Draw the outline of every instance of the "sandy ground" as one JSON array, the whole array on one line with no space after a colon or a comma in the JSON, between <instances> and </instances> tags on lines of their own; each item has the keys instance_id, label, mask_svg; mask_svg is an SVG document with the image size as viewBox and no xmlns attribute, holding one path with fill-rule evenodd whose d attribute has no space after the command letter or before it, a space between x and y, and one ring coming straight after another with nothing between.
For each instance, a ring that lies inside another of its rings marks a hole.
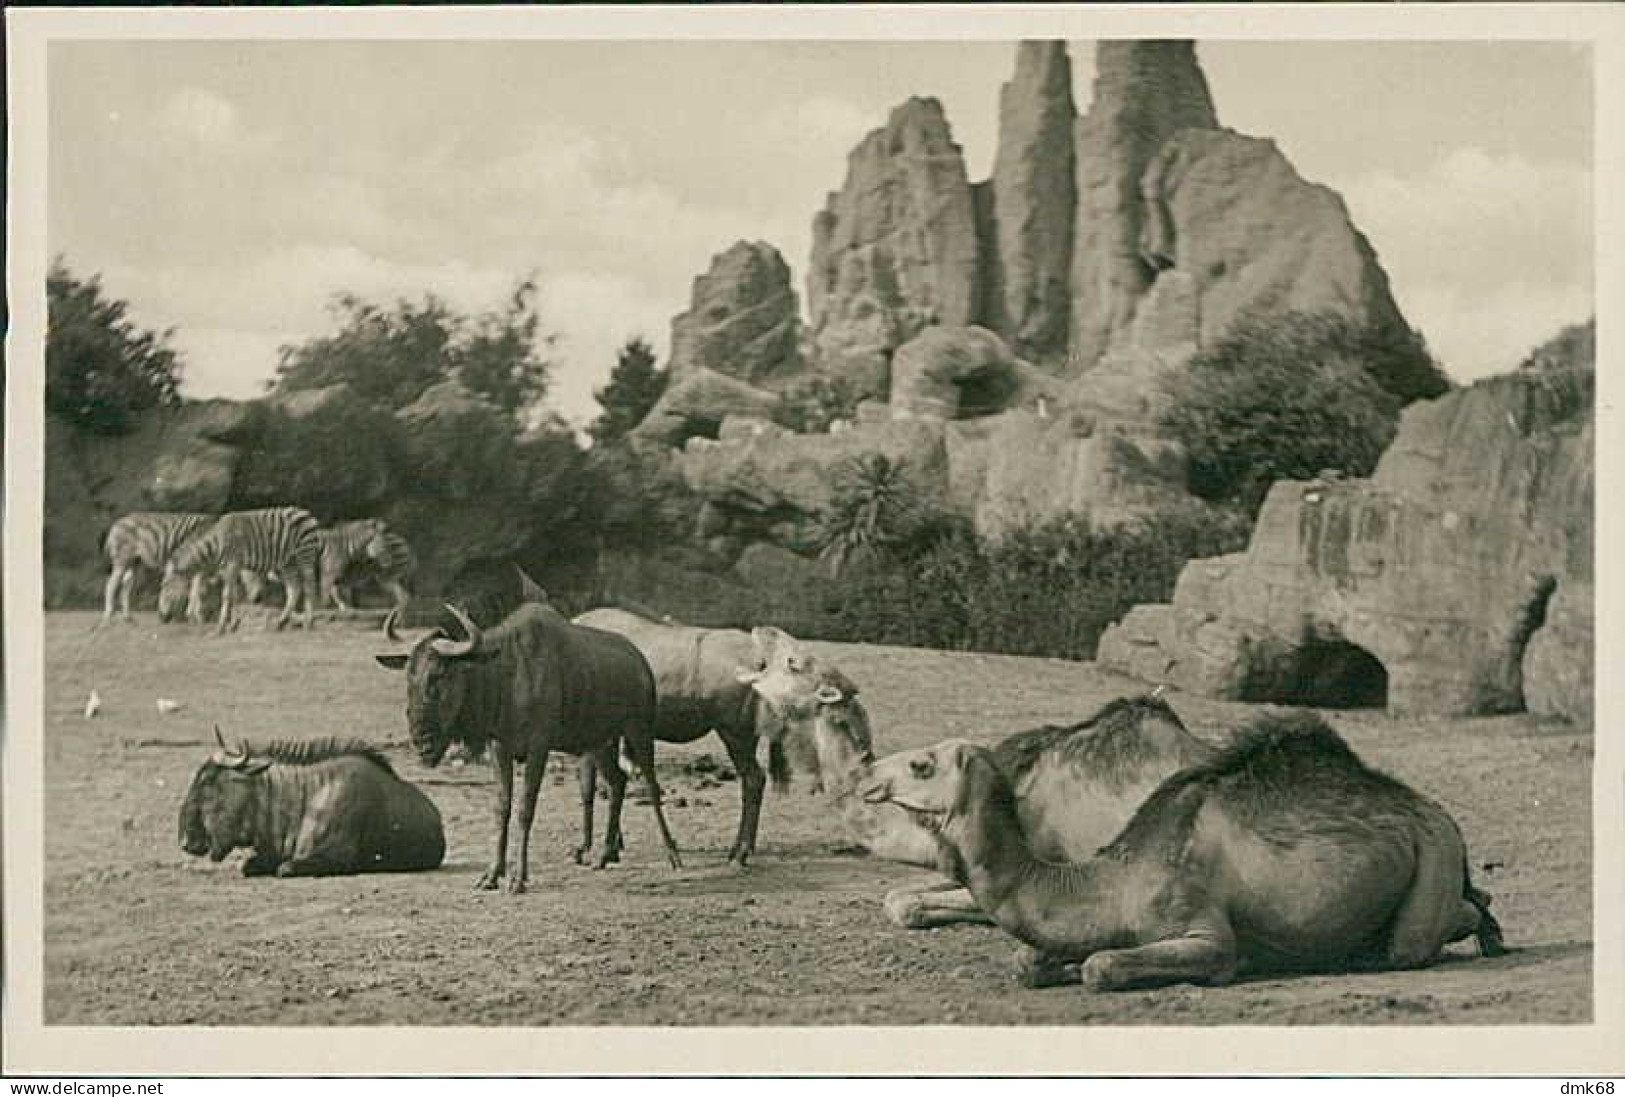
<instances>
[{"instance_id":1,"label":"sandy ground","mask_svg":"<svg viewBox=\"0 0 1625 1097\"><path fill-rule=\"evenodd\" d=\"M737 815L738 782L709 776L702 756L725 762L719 741L662 749L661 775L687 868L667 868L647 807L628 801L626 862L599 873L567 862L577 818L572 763L556 762L536 823L531 892L519 897L473 890L491 841L491 782L483 765L425 771L404 748L404 680L372 663L382 638L355 629L323 628L310 635L247 630L223 639L186 627L157 628L149 611L135 625L93 630L94 614L56 613L47 617L45 963L47 1024L988 1024L1554 1023L1588 1021L1592 1012L1591 731L1521 718L1420 721L1369 713L1329 714L1360 754L1443 803L1458 819L1514 953L1485 961L1463 946L1429 971L1268 979L1230 986L1094 995L1075 987L1029 992L1012 981L1016 942L987 927L908 932L885 922L879 901L886 888L931 875L849 853L824 801L801 788L767 799L758 860L743 872L723 863ZM192 771L208 752L213 722L240 737L359 735L387 744L403 775L421 782L446 817L448 863L432 873L309 880L243 879L236 857L219 866L186 857L177 846L176 813ZM881 753L957 735L987 740L1039 722L1077 720L1139 684L1082 663L851 645L817 645L863 686ZM1170 700L1196 733L1219 740L1248 709L1174 694ZM104 703L94 721L81 714L92 687ZM179 701L179 711L161 716L157 698Z\"/></svg>"}]
</instances>

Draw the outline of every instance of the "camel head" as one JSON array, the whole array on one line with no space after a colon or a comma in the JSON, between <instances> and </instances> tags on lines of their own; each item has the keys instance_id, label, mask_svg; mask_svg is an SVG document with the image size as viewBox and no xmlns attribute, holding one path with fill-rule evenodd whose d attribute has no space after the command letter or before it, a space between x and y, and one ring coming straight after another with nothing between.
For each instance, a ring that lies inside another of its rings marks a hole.
<instances>
[{"instance_id":1,"label":"camel head","mask_svg":"<svg viewBox=\"0 0 1625 1097\"><path fill-rule=\"evenodd\" d=\"M751 633L754 646L754 666L737 668L736 679L750 686L778 712L790 718L807 719L818 704L826 702L818 695L821 687L826 685L829 674L814 654L788 633L775 627L755 627Z\"/></svg>"},{"instance_id":2,"label":"camel head","mask_svg":"<svg viewBox=\"0 0 1625 1097\"><path fill-rule=\"evenodd\" d=\"M936 831L950 818L961 811L971 782L970 776L978 764L992 765L985 749L964 739L948 740L930 747L890 755L875 763L860 790L863 799L871 804L892 803L903 809L928 829Z\"/></svg>"}]
</instances>

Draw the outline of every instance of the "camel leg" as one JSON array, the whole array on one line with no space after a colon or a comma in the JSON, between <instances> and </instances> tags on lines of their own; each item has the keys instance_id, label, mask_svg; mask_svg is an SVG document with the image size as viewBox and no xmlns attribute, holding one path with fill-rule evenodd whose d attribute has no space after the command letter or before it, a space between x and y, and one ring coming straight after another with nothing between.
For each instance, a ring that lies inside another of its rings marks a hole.
<instances>
[{"instance_id":1,"label":"camel leg","mask_svg":"<svg viewBox=\"0 0 1625 1097\"><path fill-rule=\"evenodd\" d=\"M1023 957L1018 974L1018 982L1027 989L1042 989L1079 983L1082 979L1080 962L1033 949Z\"/></svg>"},{"instance_id":2,"label":"camel leg","mask_svg":"<svg viewBox=\"0 0 1625 1097\"><path fill-rule=\"evenodd\" d=\"M1234 977L1239 963L1232 934L1227 926L1211 925L1189 930L1185 936L1127 949L1106 950L1092 954L1081 964L1080 977L1085 986L1094 991L1121 990L1188 982L1220 985Z\"/></svg>"},{"instance_id":3,"label":"camel leg","mask_svg":"<svg viewBox=\"0 0 1625 1097\"><path fill-rule=\"evenodd\" d=\"M1476 933L1481 925L1480 909L1469 899L1464 870L1465 853L1453 826L1439 826L1419 836L1417 864L1410 887L1393 918L1386 959L1393 968L1412 968L1424 966L1434 961L1445 944Z\"/></svg>"},{"instance_id":4,"label":"camel leg","mask_svg":"<svg viewBox=\"0 0 1625 1097\"><path fill-rule=\"evenodd\" d=\"M517 870L509 875L507 891L511 894L522 894L528 885L528 850L531 829L550 751L545 748L533 745L528 749L524 767L524 779L518 817L519 839L518 863Z\"/></svg>"},{"instance_id":5,"label":"camel leg","mask_svg":"<svg viewBox=\"0 0 1625 1097\"><path fill-rule=\"evenodd\" d=\"M626 737L626 748L633 763L644 775L645 787L653 809L658 828L672 868L683 868L678 847L670 831L663 813L661 793L655 772L653 739L645 735Z\"/></svg>"},{"instance_id":6,"label":"camel leg","mask_svg":"<svg viewBox=\"0 0 1625 1097\"><path fill-rule=\"evenodd\" d=\"M618 745L611 744L601 749L597 759L596 769L603 774L610 791L608 818L603 841L596 858L595 867L602 868L613 862L619 862L624 843L621 825L621 816L628 779L618 763Z\"/></svg>"},{"instance_id":7,"label":"camel leg","mask_svg":"<svg viewBox=\"0 0 1625 1097\"><path fill-rule=\"evenodd\" d=\"M894 889L885 895L884 904L886 915L896 925L909 929L925 929L957 924L994 925L994 920L981 910L974 897L968 890L951 881L941 881L935 883Z\"/></svg>"},{"instance_id":8,"label":"camel leg","mask_svg":"<svg viewBox=\"0 0 1625 1097\"><path fill-rule=\"evenodd\" d=\"M594 824L594 812L598 765L596 753L588 753L579 759L577 772L581 806L581 818L582 834L581 841L572 852L572 860L579 865L585 864L593 846Z\"/></svg>"},{"instance_id":9,"label":"camel leg","mask_svg":"<svg viewBox=\"0 0 1625 1097\"><path fill-rule=\"evenodd\" d=\"M497 779L497 797L495 807L495 820L497 824L497 835L492 863L475 884L477 889L484 890L496 890L506 871L509 823L511 814L513 786L512 758L506 745L499 740L492 743L490 748L493 771Z\"/></svg>"},{"instance_id":10,"label":"camel leg","mask_svg":"<svg viewBox=\"0 0 1625 1097\"><path fill-rule=\"evenodd\" d=\"M754 853L761 809L766 785L766 777L756 758L756 736L746 737L724 737L724 743L741 783L741 813L736 837L728 856L730 862L736 861L743 867Z\"/></svg>"}]
</instances>

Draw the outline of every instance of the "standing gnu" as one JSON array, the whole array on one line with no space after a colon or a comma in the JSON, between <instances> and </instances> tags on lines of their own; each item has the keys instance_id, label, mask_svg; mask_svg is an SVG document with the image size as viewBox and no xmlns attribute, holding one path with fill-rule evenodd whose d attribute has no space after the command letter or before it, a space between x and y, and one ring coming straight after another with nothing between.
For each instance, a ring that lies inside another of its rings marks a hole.
<instances>
[{"instance_id":1,"label":"standing gnu","mask_svg":"<svg viewBox=\"0 0 1625 1097\"><path fill-rule=\"evenodd\" d=\"M120 517L109 527L103 542L103 549L111 567L104 594L103 622L111 621L117 600L122 618L130 621L130 603L133 585L139 573L145 569L161 576L180 547L216 521L217 515L197 513L137 512Z\"/></svg>"},{"instance_id":2,"label":"standing gnu","mask_svg":"<svg viewBox=\"0 0 1625 1097\"><path fill-rule=\"evenodd\" d=\"M446 607L466 634L460 641L439 628L420 639L408 654L377 655L380 665L407 671L409 729L421 763L436 767L455 741L478 753L488 748L498 784L496 807L497 834L493 861L476 886L494 890L506 876L510 893L526 890L530 831L550 751L593 756L610 787L609 822L596 861L599 867L618 858L622 847L620 820L626 781L617 756L623 737L629 757L643 770L656 821L673 868L682 864L665 819L653 764L655 688L652 672L637 648L623 636L573 624L548 605L523 604L493 629L483 630L456 607ZM515 762L524 763L524 782L518 821L518 868L509 873L508 844ZM592 845L592 796L588 787L583 798L583 849ZM393 613L385 624L386 635L396 642Z\"/></svg>"},{"instance_id":3,"label":"standing gnu","mask_svg":"<svg viewBox=\"0 0 1625 1097\"><path fill-rule=\"evenodd\" d=\"M444 860L445 844L441 816L427 795L395 774L390 764L376 749L360 741L328 739L229 748L216 727L220 749L197 770L180 812L179 839L184 852L221 862L234 848L249 847L254 852L243 865L243 875L307 876L434 869Z\"/></svg>"},{"instance_id":4,"label":"standing gnu","mask_svg":"<svg viewBox=\"0 0 1625 1097\"><path fill-rule=\"evenodd\" d=\"M191 581L192 600L189 617L199 611L204 577L213 574L221 583L221 602L218 632L231 628L233 602L241 571L278 574L288 591L284 609L275 622L277 628L284 627L302 601L302 627L311 628L320 549L317 520L307 511L296 506L227 513L208 530L186 542L171 559L165 578L186 577Z\"/></svg>"}]
</instances>

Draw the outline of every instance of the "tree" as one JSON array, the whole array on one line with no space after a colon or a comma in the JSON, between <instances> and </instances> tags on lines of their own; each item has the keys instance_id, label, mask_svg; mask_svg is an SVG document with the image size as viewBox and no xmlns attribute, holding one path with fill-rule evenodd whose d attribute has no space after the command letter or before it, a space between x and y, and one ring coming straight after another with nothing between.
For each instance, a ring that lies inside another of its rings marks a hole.
<instances>
[{"instance_id":1,"label":"tree","mask_svg":"<svg viewBox=\"0 0 1625 1097\"><path fill-rule=\"evenodd\" d=\"M1351 476L1368 476L1396 432L1399 410L1409 400L1383 381L1410 392L1431 388L1415 358L1405 367L1397 352L1384 357L1378 352L1398 346L1396 339L1360 330L1341 318L1290 313L1242 320L1218 343L1194 356L1186 368L1166 382L1171 401L1162 416L1162 428L1185 445L1191 462L1191 488L1199 496L1255 513L1272 483L1280 479L1308 479L1329 468Z\"/></svg>"},{"instance_id":2,"label":"tree","mask_svg":"<svg viewBox=\"0 0 1625 1097\"><path fill-rule=\"evenodd\" d=\"M48 328L46 342L46 402L49 410L80 426L101 433L122 433L134 428L136 415L153 407L178 405L181 360L169 343L173 331L156 333L140 329L128 317L128 303L106 296L98 275L82 281L73 275L59 256L48 270Z\"/></svg>"},{"instance_id":3,"label":"tree","mask_svg":"<svg viewBox=\"0 0 1625 1097\"><path fill-rule=\"evenodd\" d=\"M338 294L329 305L338 330L297 345L282 347L273 390L282 392L346 384L361 398L393 410L409 405L432 386L452 379L508 414L518 416L544 397L553 363L547 354L556 343L557 335L542 333L534 278L520 281L502 308L471 316L460 315L432 293L417 302L401 299L386 308L349 293Z\"/></svg>"},{"instance_id":4,"label":"tree","mask_svg":"<svg viewBox=\"0 0 1625 1097\"><path fill-rule=\"evenodd\" d=\"M603 410L599 416L588 428L589 433L600 446L612 443L624 437L644 419L665 391L669 380L668 372L658 367L654 351L641 336L634 336L621 348L608 382L604 387L594 390L594 397Z\"/></svg>"},{"instance_id":5,"label":"tree","mask_svg":"<svg viewBox=\"0 0 1625 1097\"><path fill-rule=\"evenodd\" d=\"M534 407L545 397L554 363L550 356L559 341L556 333L543 333L537 306L537 287L533 276L518 283L502 310L480 314L463 324L463 337L454 347L455 373L467 388L508 412L518 414Z\"/></svg>"}]
</instances>

